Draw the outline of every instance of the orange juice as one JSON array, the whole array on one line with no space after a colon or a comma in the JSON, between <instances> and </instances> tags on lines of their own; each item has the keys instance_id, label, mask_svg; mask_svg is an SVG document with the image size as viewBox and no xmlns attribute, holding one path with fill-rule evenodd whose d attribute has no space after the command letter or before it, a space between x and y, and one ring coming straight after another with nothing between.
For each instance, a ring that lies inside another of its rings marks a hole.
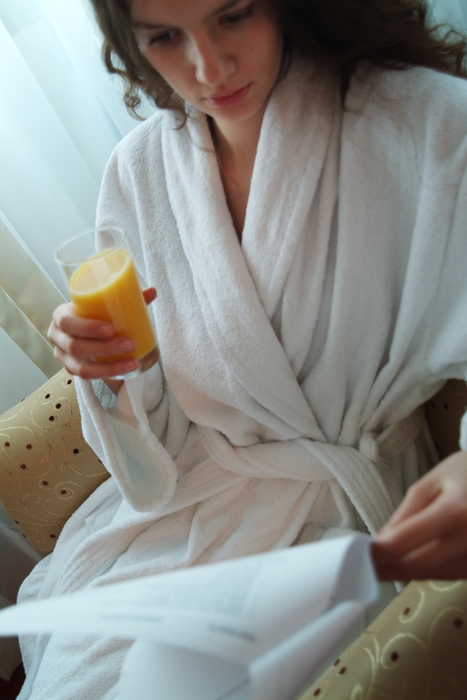
<instances>
[{"instance_id":1,"label":"orange juice","mask_svg":"<svg viewBox=\"0 0 467 700\"><path fill-rule=\"evenodd\" d=\"M135 341L136 347L132 352L116 355L96 358L96 360L106 362L129 358L140 360L148 355L156 347L156 339L138 280L133 261L127 251L122 248L118 248L109 252L103 251L92 256L75 270L69 281L70 296L77 314L86 318L103 320L112 324L117 336L129 337Z\"/></svg>"}]
</instances>

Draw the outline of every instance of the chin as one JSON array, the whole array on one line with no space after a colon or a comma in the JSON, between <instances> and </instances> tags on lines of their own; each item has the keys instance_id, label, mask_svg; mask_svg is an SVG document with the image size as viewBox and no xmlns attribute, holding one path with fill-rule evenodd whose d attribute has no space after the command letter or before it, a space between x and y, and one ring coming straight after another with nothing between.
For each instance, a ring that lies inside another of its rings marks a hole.
<instances>
[{"instance_id":1,"label":"chin","mask_svg":"<svg viewBox=\"0 0 467 700\"><path fill-rule=\"evenodd\" d=\"M265 109L268 99L258 102L247 104L248 100L244 103L230 108L209 111L209 116L211 116L214 121L222 121L232 123L244 121L254 117L259 113L263 113Z\"/></svg>"}]
</instances>

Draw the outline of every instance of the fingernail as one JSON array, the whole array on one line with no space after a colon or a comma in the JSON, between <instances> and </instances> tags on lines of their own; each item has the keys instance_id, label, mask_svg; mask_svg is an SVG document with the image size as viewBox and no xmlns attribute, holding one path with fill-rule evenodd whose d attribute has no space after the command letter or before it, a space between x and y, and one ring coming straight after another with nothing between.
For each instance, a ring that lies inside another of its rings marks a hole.
<instances>
[{"instance_id":1,"label":"fingernail","mask_svg":"<svg viewBox=\"0 0 467 700\"><path fill-rule=\"evenodd\" d=\"M103 337L111 337L113 334L113 329L111 326L107 325L102 325L104 326L99 327L98 331L100 336Z\"/></svg>"},{"instance_id":2,"label":"fingernail","mask_svg":"<svg viewBox=\"0 0 467 700\"><path fill-rule=\"evenodd\" d=\"M124 366L124 370L125 372L129 372L137 369L139 365L139 363L135 360L129 360Z\"/></svg>"},{"instance_id":3,"label":"fingernail","mask_svg":"<svg viewBox=\"0 0 467 700\"><path fill-rule=\"evenodd\" d=\"M123 352L127 352L132 350L136 347L134 341L130 340L123 340L119 345L120 350Z\"/></svg>"}]
</instances>

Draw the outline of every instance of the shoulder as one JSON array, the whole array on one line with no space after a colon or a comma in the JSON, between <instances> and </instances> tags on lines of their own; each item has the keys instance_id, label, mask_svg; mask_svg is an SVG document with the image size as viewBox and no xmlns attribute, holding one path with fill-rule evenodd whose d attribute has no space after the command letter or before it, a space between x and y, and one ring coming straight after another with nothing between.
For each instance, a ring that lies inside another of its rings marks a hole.
<instances>
[{"instance_id":1,"label":"shoulder","mask_svg":"<svg viewBox=\"0 0 467 700\"><path fill-rule=\"evenodd\" d=\"M368 85L372 90L379 86L396 96L401 97L415 95L427 97L432 94L446 93L465 97L467 93L467 80L424 67L416 66L403 69L388 69L369 66L368 64L362 64L357 70L352 82L354 86Z\"/></svg>"},{"instance_id":2,"label":"shoulder","mask_svg":"<svg viewBox=\"0 0 467 700\"><path fill-rule=\"evenodd\" d=\"M164 183L164 171L160 154L160 131L163 114L157 113L136 127L117 144L107 164L101 183L96 213L96 225L102 226L117 225L125 230L139 272L145 278L144 258L141 246L140 231L142 223L152 218L155 207L159 204L165 190Z\"/></svg>"},{"instance_id":3,"label":"shoulder","mask_svg":"<svg viewBox=\"0 0 467 700\"><path fill-rule=\"evenodd\" d=\"M114 149L106 165L102 178L99 195L98 210L104 207L108 213L114 208L123 204L128 208L134 207L138 194L143 191L154 182L159 183L164 176L162 161L160 154L160 131L163 114L157 113L136 127L119 142Z\"/></svg>"},{"instance_id":4,"label":"shoulder","mask_svg":"<svg viewBox=\"0 0 467 700\"><path fill-rule=\"evenodd\" d=\"M417 111L436 108L443 111L453 108L465 114L467 107L467 80L422 67L415 67L403 70L393 70L374 68L370 68L363 66L352 79L349 91L347 103L351 108L369 106L376 108L393 105L398 103L401 109L410 108Z\"/></svg>"},{"instance_id":5,"label":"shoulder","mask_svg":"<svg viewBox=\"0 0 467 700\"><path fill-rule=\"evenodd\" d=\"M118 143L111 155L106 169L125 169L130 171L139 170L150 154L152 155L152 162L157 162L157 155L160 150L162 124L164 119L164 113L160 110L137 126Z\"/></svg>"},{"instance_id":6,"label":"shoulder","mask_svg":"<svg viewBox=\"0 0 467 700\"><path fill-rule=\"evenodd\" d=\"M444 151L445 155L454 151L467 142L467 80L448 75L422 67L416 67L404 70L362 69L354 78L349 89L346 108L353 117L350 121L356 124L361 116L366 117L370 116L372 125L369 130L381 133L387 128L388 133L409 134L421 146L429 142Z\"/></svg>"},{"instance_id":7,"label":"shoulder","mask_svg":"<svg viewBox=\"0 0 467 700\"><path fill-rule=\"evenodd\" d=\"M464 114L464 126L467 127L467 122L465 121L467 106L467 80L438 72L430 69L418 67L402 71L385 71L381 78L381 84L384 92L394 100L399 100L401 104L409 106L413 109L428 110L442 114L454 110L455 114Z\"/></svg>"}]
</instances>

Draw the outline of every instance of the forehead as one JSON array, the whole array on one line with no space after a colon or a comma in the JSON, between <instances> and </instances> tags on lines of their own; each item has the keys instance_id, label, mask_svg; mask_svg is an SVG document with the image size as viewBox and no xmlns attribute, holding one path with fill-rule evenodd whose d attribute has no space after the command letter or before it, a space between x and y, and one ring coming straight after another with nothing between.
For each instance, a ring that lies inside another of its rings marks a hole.
<instances>
[{"instance_id":1,"label":"forehead","mask_svg":"<svg viewBox=\"0 0 467 700\"><path fill-rule=\"evenodd\" d=\"M247 0L131 0L129 7L131 21L133 25L156 24L171 24L179 25L205 21L219 13L231 10L246 4Z\"/></svg>"}]
</instances>

